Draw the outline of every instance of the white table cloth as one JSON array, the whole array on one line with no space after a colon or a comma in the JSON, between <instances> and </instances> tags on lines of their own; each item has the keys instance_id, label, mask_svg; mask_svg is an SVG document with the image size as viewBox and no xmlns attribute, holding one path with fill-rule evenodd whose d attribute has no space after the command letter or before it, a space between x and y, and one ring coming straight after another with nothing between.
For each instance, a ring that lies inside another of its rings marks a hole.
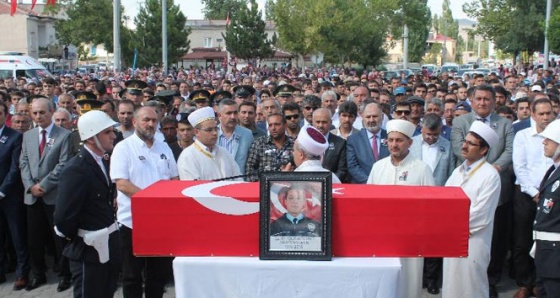
<instances>
[{"instance_id":1,"label":"white table cloth","mask_svg":"<svg viewBox=\"0 0 560 298\"><path fill-rule=\"evenodd\" d=\"M401 266L399 258L335 258L331 261L262 261L257 258L249 257L176 257L173 263L176 297L183 298L215 297L220 298L257 298L264 297L268 298L307 297L369 297L387 298L396 297Z\"/></svg>"}]
</instances>

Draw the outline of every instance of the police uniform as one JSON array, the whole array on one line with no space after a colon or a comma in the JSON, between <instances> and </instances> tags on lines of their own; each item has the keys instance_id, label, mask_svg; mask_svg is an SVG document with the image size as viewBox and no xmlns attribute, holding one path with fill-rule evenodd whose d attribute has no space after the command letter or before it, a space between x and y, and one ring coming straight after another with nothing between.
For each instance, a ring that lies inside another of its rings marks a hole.
<instances>
[{"instance_id":1,"label":"police uniform","mask_svg":"<svg viewBox=\"0 0 560 298\"><path fill-rule=\"evenodd\" d=\"M101 157L94 154L86 148L82 148L79 154L72 158L64 168L60 176L54 221L57 230L70 240L63 251L63 255L69 259L74 285L74 297L112 297L117 287L117 283L120 266L119 237L116 230L115 212L113 206L113 202L115 194L115 185L110 181L108 165L105 169L101 168ZM84 231L97 231L107 228L113 232L108 235L108 261L101 262L102 255L93 247L84 243Z\"/></svg>"},{"instance_id":2,"label":"police uniform","mask_svg":"<svg viewBox=\"0 0 560 298\"><path fill-rule=\"evenodd\" d=\"M315 237L319 237L322 233L322 229L320 223L306 217L296 218L287 218L292 215L286 214L272 222L270 228L270 236L294 236Z\"/></svg>"},{"instance_id":3,"label":"police uniform","mask_svg":"<svg viewBox=\"0 0 560 298\"><path fill-rule=\"evenodd\" d=\"M560 297L560 172L557 168L558 164L551 167L546 174L539 188L540 193L537 208L536 219L534 224L535 251L535 262L537 278L538 297Z\"/></svg>"}]
</instances>

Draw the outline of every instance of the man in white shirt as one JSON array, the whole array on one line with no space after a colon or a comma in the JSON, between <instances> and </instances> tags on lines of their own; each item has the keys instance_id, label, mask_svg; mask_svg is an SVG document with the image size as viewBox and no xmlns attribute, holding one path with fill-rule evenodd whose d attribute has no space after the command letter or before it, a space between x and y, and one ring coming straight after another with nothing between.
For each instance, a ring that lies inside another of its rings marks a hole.
<instances>
[{"instance_id":1,"label":"man in white shirt","mask_svg":"<svg viewBox=\"0 0 560 298\"><path fill-rule=\"evenodd\" d=\"M443 269L443 278L442 297L489 297L490 289L487 272L490 261L491 246L495 211L499 202L500 191L501 187L500 177L495 167L485 160L490 148L499 144L499 136L491 127L480 121L475 121L466 135L461 150L464 161L453 173L446 183L446 186L460 186L471 201L469 215L469 245L468 258L444 258Z\"/></svg>"},{"instance_id":2,"label":"man in white shirt","mask_svg":"<svg viewBox=\"0 0 560 298\"><path fill-rule=\"evenodd\" d=\"M154 138L158 124L156 111L150 107L141 107L135 111L133 122L135 133L115 146L111 159L110 177L116 184L118 192L117 199L118 205L117 218L120 228L120 237L122 250L123 276L123 293L125 297L142 297L144 291L146 297L162 297L165 284L169 277L167 273L171 272L172 258L156 257L147 258L134 256L132 252L132 230L131 197L141 190L160 180L178 180L177 166L170 147L162 140Z\"/></svg>"},{"instance_id":3,"label":"man in white shirt","mask_svg":"<svg viewBox=\"0 0 560 298\"><path fill-rule=\"evenodd\" d=\"M513 201L513 244L512 255L515 268L515 277L520 297L528 297L532 292L535 282L535 270L534 261L529 255L533 240L532 230L536 212L536 205L539 195L539 186L547 170L553 164L553 160L543 155L544 149L543 141L544 137L540 135L554 118L550 101L544 97L535 101L532 107L531 124L529 128L521 130L514 137L512 158L514 171L516 175L516 186Z\"/></svg>"},{"instance_id":4,"label":"man in white shirt","mask_svg":"<svg viewBox=\"0 0 560 298\"><path fill-rule=\"evenodd\" d=\"M188 120L194 128L196 139L192 145L183 150L178 160L179 175L181 180L209 180L222 179L230 177L239 181L241 173L238 165L231 154L224 148L217 145L218 135L218 126L213 109L209 107L204 107L193 112L188 116Z\"/></svg>"},{"instance_id":5,"label":"man in white shirt","mask_svg":"<svg viewBox=\"0 0 560 298\"><path fill-rule=\"evenodd\" d=\"M385 185L400 185L431 186L435 185L431 169L427 164L413 156L409 150L412 144L412 138L416 128L415 125L408 121L399 119L391 120L387 123L387 143L391 155L374 163L366 184ZM399 296L404 298L411 297L422 297L422 282L423 258L402 258L401 261L403 269L403 273L400 283L403 287L399 289Z\"/></svg>"}]
</instances>

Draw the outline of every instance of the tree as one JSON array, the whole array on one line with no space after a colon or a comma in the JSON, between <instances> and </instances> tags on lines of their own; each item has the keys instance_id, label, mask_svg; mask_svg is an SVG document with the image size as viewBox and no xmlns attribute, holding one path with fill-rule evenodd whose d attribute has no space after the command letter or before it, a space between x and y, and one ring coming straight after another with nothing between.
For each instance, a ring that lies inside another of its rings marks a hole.
<instances>
[{"instance_id":1,"label":"tree","mask_svg":"<svg viewBox=\"0 0 560 298\"><path fill-rule=\"evenodd\" d=\"M552 12L549 24L549 28L547 34L549 42L550 51L554 52L555 53L560 53L560 7L558 7Z\"/></svg>"},{"instance_id":2,"label":"tree","mask_svg":"<svg viewBox=\"0 0 560 298\"><path fill-rule=\"evenodd\" d=\"M227 48L230 53L236 57L248 60L260 59L273 57L274 51L272 46L274 41L269 39L265 30L266 24L262 19L262 15L255 0L249 0L250 8L244 6L236 13L234 17L230 19L230 23L226 30L225 35L222 33Z\"/></svg>"},{"instance_id":3,"label":"tree","mask_svg":"<svg viewBox=\"0 0 560 298\"><path fill-rule=\"evenodd\" d=\"M426 41L429 35L432 22L431 12L427 5L427 0L400 0L399 6L402 8L397 12L394 18L392 33L393 36L402 36L404 25L407 25L409 31L408 35L409 41L409 61L420 62L426 52Z\"/></svg>"},{"instance_id":4,"label":"tree","mask_svg":"<svg viewBox=\"0 0 560 298\"><path fill-rule=\"evenodd\" d=\"M470 17L479 21L476 29L476 33L494 42L496 47L506 53L511 53L514 57L518 56L520 52L527 51L531 54L536 51L542 51L544 44L544 25L546 1L506 0L473 0L463 6L463 11ZM553 0L553 6L560 3L558 0Z\"/></svg>"},{"instance_id":5,"label":"tree","mask_svg":"<svg viewBox=\"0 0 560 298\"><path fill-rule=\"evenodd\" d=\"M162 12L160 0L146 0L134 20L136 27L136 33L133 37L134 39L130 42L137 48L139 53L137 62L138 66L160 65L162 60L161 34L162 30ZM168 60L170 64L178 61L183 55L187 53L190 47L190 42L188 37L192 30L186 27L186 17L180 10L178 6L173 4L173 0L166 0L168 9L167 16L168 52Z\"/></svg>"},{"instance_id":6,"label":"tree","mask_svg":"<svg viewBox=\"0 0 560 298\"><path fill-rule=\"evenodd\" d=\"M247 0L200 0L204 6L203 11L206 19L211 20L225 20L229 13L230 19L241 9L247 6Z\"/></svg>"}]
</instances>

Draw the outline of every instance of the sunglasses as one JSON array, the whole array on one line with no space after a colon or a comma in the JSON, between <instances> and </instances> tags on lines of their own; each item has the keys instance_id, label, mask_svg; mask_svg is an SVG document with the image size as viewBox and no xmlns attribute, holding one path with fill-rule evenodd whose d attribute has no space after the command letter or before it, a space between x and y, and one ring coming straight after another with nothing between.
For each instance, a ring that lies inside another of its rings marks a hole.
<instances>
[{"instance_id":1,"label":"sunglasses","mask_svg":"<svg viewBox=\"0 0 560 298\"><path fill-rule=\"evenodd\" d=\"M287 120L298 119L299 117L299 115L297 114L293 114L295 115L286 115L285 118Z\"/></svg>"},{"instance_id":2,"label":"sunglasses","mask_svg":"<svg viewBox=\"0 0 560 298\"><path fill-rule=\"evenodd\" d=\"M306 110L314 110L318 109L318 107L306 106L303 108Z\"/></svg>"},{"instance_id":3,"label":"sunglasses","mask_svg":"<svg viewBox=\"0 0 560 298\"><path fill-rule=\"evenodd\" d=\"M395 112L394 110L395 114L400 116L401 115L404 113L404 115L410 115L411 111L407 110L395 110Z\"/></svg>"}]
</instances>

